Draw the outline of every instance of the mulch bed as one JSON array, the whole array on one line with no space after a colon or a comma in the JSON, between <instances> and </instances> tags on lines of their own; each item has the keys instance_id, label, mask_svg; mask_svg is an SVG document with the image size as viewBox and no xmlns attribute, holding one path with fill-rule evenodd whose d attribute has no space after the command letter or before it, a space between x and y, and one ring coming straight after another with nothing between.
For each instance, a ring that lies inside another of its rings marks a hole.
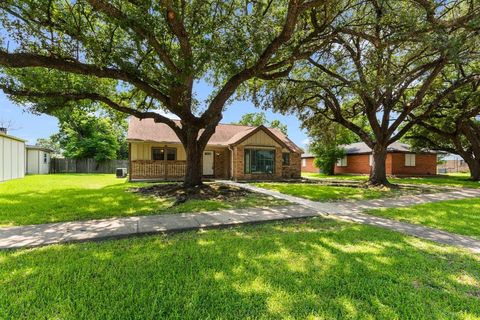
<instances>
[{"instance_id":1,"label":"mulch bed","mask_svg":"<svg viewBox=\"0 0 480 320\"><path fill-rule=\"evenodd\" d=\"M200 186L190 188L186 188L180 183L169 183L167 184L158 184L132 189L132 191L143 195L154 196L162 198L176 198L175 205L191 200L209 200L232 201L246 196L252 192L241 188L215 183L204 184Z\"/></svg>"}]
</instances>

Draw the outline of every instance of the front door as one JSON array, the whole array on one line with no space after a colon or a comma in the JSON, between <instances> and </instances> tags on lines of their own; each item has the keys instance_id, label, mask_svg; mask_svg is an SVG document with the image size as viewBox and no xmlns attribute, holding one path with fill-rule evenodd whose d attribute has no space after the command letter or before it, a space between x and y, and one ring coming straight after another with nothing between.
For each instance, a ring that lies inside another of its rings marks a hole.
<instances>
[{"instance_id":1,"label":"front door","mask_svg":"<svg viewBox=\"0 0 480 320\"><path fill-rule=\"evenodd\" d=\"M204 151L203 154L203 175L207 175L206 176L215 174L214 173L214 152L212 151Z\"/></svg>"}]
</instances>

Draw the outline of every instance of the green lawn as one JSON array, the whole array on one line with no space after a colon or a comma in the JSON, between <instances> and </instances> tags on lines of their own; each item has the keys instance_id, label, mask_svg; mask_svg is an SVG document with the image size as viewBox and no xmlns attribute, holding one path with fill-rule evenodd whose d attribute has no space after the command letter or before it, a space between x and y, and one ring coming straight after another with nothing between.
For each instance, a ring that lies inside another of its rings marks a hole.
<instances>
[{"instance_id":1,"label":"green lawn","mask_svg":"<svg viewBox=\"0 0 480 320\"><path fill-rule=\"evenodd\" d=\"M365 181L368 180L369 176L367 175L341 175L343 174L337 175L333 175L333 176L320 173L310 173L302 172L301 176L305 178L316 179L320 179L341 180L361 181Z\"/></svg>"},{"instance_id":2,"label":"green lawn","mask_svg":"<svg viewBox=\"0 0 480 320\"><path fill-rule=\"evenodd\" d=\"M140 196L129 191L130 188L147 184L129 183L124 179L118 179L113 175L89 174L57 174L53 175L42 175L28 176L23 179L13 180L0 184L0 226L24 225L64 221L93 219L151 214L160 214L201 211L208 211L256 206L271 206L284 204L288 202L256 194L251 194L238 201L232 202L220 201L215 199L206 201L194 200L172 207L174 200L170 198L157 198L145 196Z\"/></svg>"},{"instance_id":3,"label":"green lawn","mask_svg":"<svg viewBox=\"0 0 480 320\"><path fill-rule=\"evenodd\" d=\"M301 222L275 223L230 229L183 233L169 236L154 236L102 242L56 245L41 248L0 253L0 319L240 319L244 318L351 319L480 319L480 257L452 247L446 247L397 233L367 226L336 222L317 218Z\"/></svg>"},{"instance_id":4,"label":"green lawn","mask_svg":"<svg viewBox=\"0 0 480 320\"><path fill-rule=\"evenodd\" d=\"M383 209L371 210L367 211L368 214L414 223L420 224L444 230L455 233L474 237L480 240L480 198L471 199L457 200L437 202L419 205L406 208Z\"/></svg>"},{"instance_id":5,"label":"green lawn","mask_svg":"<svg viewBox=\"0 0 480 320\"><path fill-rule=\"evenodd\" d=\"M391 197L403 194L404 190L390 189L368 188L333 186L327 186L319 184L310 183L255 183L256 186L277 191L286 194L304 198L315 201L325 201L348 200L375 199L389 196Z\"/></svg>"},{"instance_id":6,"label":"green lawn","mask_svg":"<svg viewBox=\"0 0 480 320\"><path fill-rule=\"evenodd\" d=\"M441 175L434 177L428 177L395 178L389 178L389 181L393 183L406 184L422 184L443 186L464 187L476 188L480 188L480 182L470 181L468 174L450 174L448 175ZM364 181L368 180L368 175L342 175L328 176L323 174L317 173L302 173L302 177L313 179L347 180L356 181Z\"/></svg>"}]
</instances>

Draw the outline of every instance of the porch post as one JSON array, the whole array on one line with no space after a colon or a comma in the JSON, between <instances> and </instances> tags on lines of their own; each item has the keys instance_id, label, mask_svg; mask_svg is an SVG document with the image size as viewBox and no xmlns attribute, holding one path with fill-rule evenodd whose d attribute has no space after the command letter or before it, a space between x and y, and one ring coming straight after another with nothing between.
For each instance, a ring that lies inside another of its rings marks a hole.
<instances>
[{"instance_id":1,"label":"porch post","mask_svg":"<svg viewBox=\"0 0 480 320\"><path fill-rule=\"evenodd\" d=\"M164 179L166 180L168 179L167 166L167 145L165 145L164 148L164 152L163 154L164 158L163 162L164 160Z\"/></svg>"}]
</instances>

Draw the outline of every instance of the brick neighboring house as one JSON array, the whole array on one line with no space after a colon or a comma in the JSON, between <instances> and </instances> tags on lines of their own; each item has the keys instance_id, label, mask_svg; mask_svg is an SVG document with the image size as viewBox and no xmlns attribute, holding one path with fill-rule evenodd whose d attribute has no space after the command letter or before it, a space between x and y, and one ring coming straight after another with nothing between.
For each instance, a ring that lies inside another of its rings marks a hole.
<instances>
[{"instance_id":1,"label":"brick neighboring house","mask_svg":"<svg viewBox=\"0 0 480 320\"><path fill-rule=\"evenodd\" d=\"M410 151L410 146L403 143L395 142L389 146L387 150L386 169L388 175L407 176L424 176L437 174L437 152L432 151L416 152ZM371 150L365 143L360 142L343 146L346 151L346 156L338 161L335 167L335 174L369 174L371 170L372 159Z\"/></svg>"},{"instance_id":2,"label":"brick neighboring house","mask_svg":"<svg viewBox=\"0 0 480 320\"><path fill-rule=\"evenodd\" d=\"M314 165L314 161L315 157L313 154L307 153L305 153L301 155L301 170L302 172L311 173L320 173L320 168L319 168Z\"/></svg>"},{"instance_id":3,"label":"brick neighboring house","mask_svg":"<svg viewBox=\"0 0 480 320\"><path fill-rule=\"evenodd\" d=\"M204 151L202 158L203 176L214 178L241 180L300 178L300 156L303 151L278 129L261 126L256 127L228 124L219 124ZM180 180L184 178L186 166L186 154L183 146L173 130L165 124L155 122L151 119L140 120L134 117L130 117L127 138L129 149L130 180Z\"/></svg>"}]
</instances>

